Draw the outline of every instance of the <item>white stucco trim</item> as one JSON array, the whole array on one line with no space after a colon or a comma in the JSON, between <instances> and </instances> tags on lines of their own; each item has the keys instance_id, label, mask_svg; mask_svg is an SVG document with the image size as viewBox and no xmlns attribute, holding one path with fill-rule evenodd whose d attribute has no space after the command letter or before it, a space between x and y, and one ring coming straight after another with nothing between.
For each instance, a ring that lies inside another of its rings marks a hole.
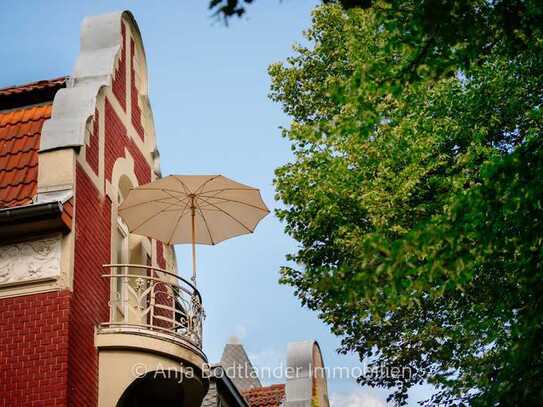
<instances>
[{"instance_id":1,"label":"white stucco trim","mask_svg":"<svg viewBox=\"0 0 543 407\"><path fill-rule=\"evenodd\" d=\"M9 279L4 275L4 281L0 282L0 298L5 298L68 289L72 290L73 282L73 257L74 233L69 233L65 235L54 233L40 236L10 244L1 246L0 251L4 256L0 255L0 272L8 273ZM41 245L38 249L30 250L34 245ZM54 243L44 245L44 241Z\"/></svg>"},{"instance_id":2,"label":"white stucco trim","mask_svg":"<svg viewBox=\"0 0 543 407\"><path fill-rule=\"evenodd\" d=\"M179 372L189 365L195 374L191 377L187 376L180 384L185 388L186 393L183 402L179 405L199 406L207 388L207 378L200 378L207 369L207 360L204 354L197 349L187 348L163 338L158 333L154 336L128 331L119 332L109 329L100 329L95 334L95 344L99 353L99 407L115 407L121 396L126 389L138 376L147 372L160 371L168 371Z\"/></svg>"},{"instance_id":3,"label":"white stucco trim","mask_svg":"<svg viewBox=\"0 0 543 407\"><path fill-rule=\"evenodd\" d=\"M323 383L319 385L317 376L315 378L315 368L319 368L322 375L324 364L319 346L316 341L302 341L288 343L287 354L287 367L289 371L294 373L287 378L285 407L313 407L314 388L317 392L316 397L319 402L319 407L328 407L329 403L328 399L326 377L322 377Z\"/></svg>"},{"instance_id":4,"label":"white stucco trim","mask_svg":"<svg viewBox=\"0 0 543 407\"><path fill-rule=\"evenodd\" d=\"M115 64L122 45L121 24L124 17L129 19L138 32L137 25L131 13L127 11L123 11L97 16L84 18L81 28L80 53L77 59L73 75L66 88L60 90L56 93L53 104L53 113L51 119L45 122L42 130L40 152L67 147L79 147L85 145L85 133L88 120L95 113L97 96L102 87L111 85L115 69Z\"/></svg>"},{"instance_id":5,"label":"white stucco trim","mask_svg":"<svg viewBox=\"0 0 543 407\"><path fill-rule=\"evenodd\" d=\"M292 377L288 377L286 385L286 407L311 407L313 378L311 372L313 361L313 341L304 341L302 342L293 342L288 344L287 353L287 366L290 371L295 373Z\"/></svg>"}]
</instances>

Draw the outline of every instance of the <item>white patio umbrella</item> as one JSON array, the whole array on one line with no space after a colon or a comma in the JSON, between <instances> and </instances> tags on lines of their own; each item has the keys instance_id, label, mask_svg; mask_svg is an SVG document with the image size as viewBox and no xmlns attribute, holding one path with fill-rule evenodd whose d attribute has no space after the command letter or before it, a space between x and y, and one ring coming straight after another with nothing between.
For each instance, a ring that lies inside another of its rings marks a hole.
<instances>
[{"instance_id":1,"label":"white patio umbrella","mask_svg":"<svg viewBox=\"0 0 543 407\"><path fill-rule=\"evenodd\" d=\"M172 175L132 189L119 207L119 213L127 225L130 232L159 240L169 244L192 243L193 271L192 280L196 285L196 244L214 245L232 237L253 232L260 220L268 214L269 210L263 201L259 190L234 181L221 175Z\"/></svg>"}]
</instances>

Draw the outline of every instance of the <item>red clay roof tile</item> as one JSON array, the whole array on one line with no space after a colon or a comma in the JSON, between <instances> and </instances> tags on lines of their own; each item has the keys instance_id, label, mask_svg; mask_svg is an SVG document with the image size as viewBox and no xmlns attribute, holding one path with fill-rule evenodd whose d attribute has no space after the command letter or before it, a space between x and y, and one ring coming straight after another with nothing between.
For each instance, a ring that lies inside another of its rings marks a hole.
<instances>
[{"instance_id":1,"label":"red clay roof tile","mask_svg":"<svg viewBox=\"0 0 543 407\"><path fill-rule=\"evenodd\" d=\"M285 384L278 384L270 386L252 389L251 390L243 391L242 393L248 402L251 407L281 407L285 398Z\"/></svg>"},{"instance_id":2,"label":"red clay roof tile","mask_svg":"<svg viewBox=\"0 0 543 407\"><path fill-rule=\"evenodd\" d=\"M67 85L68 77L55 78L57 79L40 81L18 86L13 86L0 89L0 110L7 110L6 114L3 119L8 123L13 121L17 114L15 109L46 103L52 102L56 92ZM29 120L35 112L27 111L27 116L22 119L23 122ZM20 121L17 117L15 122ZM12 114L8 114L10 111Z\"/></svg>"},{"instance_id":3,"label":"red clay roof tile","mask_svg":"<svg viewBox=\"0 0 543 407\"><path fill-rule=\"evenodd\" d=\"M25 85L13 86L7 87L0 89L0 96L8 95L17 94L28 92L32 92L48 88L55 88L64 85L68 77L60 77L53 79L47 80L43 80L26 84Z\"/></svg>"},{"instance_id":4,"label":"red clay roof tile","mask_svg":"<svg viewBox=\"0 0 543 407\"><path fill-rule=\"evenodd\" d=\"M19 206L31 203L37 189L38 161L38 153L41 131L44 122L51 117L52 103L19 108L15 110L0 111L0 208ZM9 88L9 92L16 92L15 88ZM23 88L40 85L24 85ZM8 89L0 90L0 95Z\"/></svg>"},{"instance_id":5,"label":"red clay roof tile","mask_svg":"<svg viewBox=\"0 0 543 407\"><path fill-rule=\"evenodd\" d=\"M61 218L65 225L71 230L71 226L73 217L73 197L63 204L63 211L61 215Z\"/></svg>"}]
</instances>

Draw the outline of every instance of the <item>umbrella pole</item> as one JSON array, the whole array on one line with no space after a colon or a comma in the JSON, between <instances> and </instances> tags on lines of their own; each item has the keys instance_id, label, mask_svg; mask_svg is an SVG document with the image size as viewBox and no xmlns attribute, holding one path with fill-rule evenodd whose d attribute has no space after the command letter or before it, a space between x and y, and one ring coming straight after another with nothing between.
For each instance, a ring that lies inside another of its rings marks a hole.
<instances>
[{"instance_id":1,"label":"umbrella pole","mask_svg":"<svg viewBox=\"0 0 543 407\"><path fill-rule=\"evenodd\" d=\"M195 216L194 197L193 200L193 204L191 210L192 232L192 264L193 268L192 279L194 286L196 286L196 259L195 238Z\"/></svg>"}]
</instances>

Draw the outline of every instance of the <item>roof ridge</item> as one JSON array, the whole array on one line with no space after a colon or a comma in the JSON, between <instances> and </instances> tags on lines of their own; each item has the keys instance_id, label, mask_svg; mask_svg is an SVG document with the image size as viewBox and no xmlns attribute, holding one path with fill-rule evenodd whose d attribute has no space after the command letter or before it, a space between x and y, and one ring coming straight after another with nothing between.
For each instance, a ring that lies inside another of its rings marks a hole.
<instances>
[{"instance_id":1,"label":"roof ridge","mask_svg":"<svg viewBox=\"0 0 543 407\"><path fill-rule=\"evenodd\" d=\"M67 77L53 79L34 82L22 85L11 86L0 89L0 110L9 110L17 108L21 108L46 102L52 102L57 92L61 89L66 87L68 82Z\"/></svg>"},{"instance_id":2,"label":"roof ridge","mask_svg":"<svg viewBox=\"0 0 543 407\"><path fill-rule=\"evenodd\" d=\"M45 79L26 83L17 85L11 85L4 87L0 88L0 95L4 92L15 90L31 91L31 88L37 86L55 86L64 82L70 77L67 75L50 79Z\"/></svg>"},{"instance_id":3,"label":"roof ridge","mask_svg":"<svg viewBox=\"0 0 543 407\"><path fill-rule=\"evenodd\" d=\"M271 389L280 389L285 388L286 385L283 383L277 383L273 384L256 388L249 389L241 391L244 393L259 392L264 392Z\"/></svg>"}]
</instances>

